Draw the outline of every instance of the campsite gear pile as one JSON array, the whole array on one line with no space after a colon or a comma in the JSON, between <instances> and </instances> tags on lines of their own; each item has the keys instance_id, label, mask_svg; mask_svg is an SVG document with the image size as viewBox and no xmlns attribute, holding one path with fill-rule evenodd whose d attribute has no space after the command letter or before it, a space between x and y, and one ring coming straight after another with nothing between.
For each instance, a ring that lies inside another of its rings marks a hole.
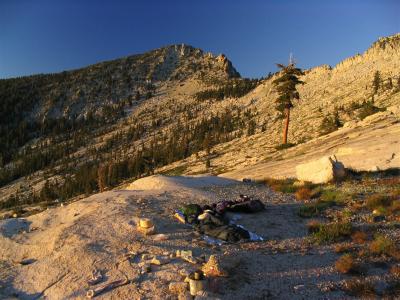
<instances>
[{"instance_id":1,"label":"campsite gear pile","mask_svg":"<svg viewBox=\"0 0 400 300\"><path fill-rule=\"evenodd\" d=\"M253 213L261 211L265 209L264 204L259 200L244 195L240 195L239 199L227 201L226 200L215 203L210 206L206 205L202 207L197 204L189 204L184 206L177 210L175 216L180 222L192 225L194 229L200 233L222 241L233 242L252 239L253 235L241 226L232 223L224 214L229 211L232 212Z\"/></svg>"}]
</instances>

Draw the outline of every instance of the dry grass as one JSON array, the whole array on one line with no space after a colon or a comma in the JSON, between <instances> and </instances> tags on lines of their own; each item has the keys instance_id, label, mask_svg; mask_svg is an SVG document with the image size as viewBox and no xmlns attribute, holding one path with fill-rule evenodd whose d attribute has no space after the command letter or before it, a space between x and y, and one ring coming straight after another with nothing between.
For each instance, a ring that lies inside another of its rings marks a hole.
<instances>
[{"instance_id":1,"label":"dry grass","mask_svg":"<svg viewBox=\"0 0 400 300\"><path fill-rule=\"evenodd\" d=\"M376 296L376 292L372 284L364 279L352 279L354 280L350 280L346 281L343 288L349 295L357 297L361 297L364 299L368 299L375 298Z\"/></svg>"},{"instance_id":2,"label":"dry grass","mask_svg":"<svg viewBox=\"0 0 400 300\"><path fill-rule=\"evenodd\" d=\"M334 250L337 253L344 253L349 252L354 250L354 248L352 244L350 243L340 243L335 245Z\"/></svg>"},{"instance_id":3,"label":"dry grass","mask_svg":"<svg viewBox=\"0 0 400 300\"><path fill-rule=\"evenodd\" d=\"M387 195L379 194L374 194L367 197L366 197L365 201L367 208L371 210L378 209L380 208L389 206L391 203L391 199Z\"/></svg>"},{"instance_id":4,"label":"dry grass","mask_svg":"<svg viewBox=\"0 0 400 300\"><path fill-rule=\"evenodd\" d=\"M365 232L361 231L357 231L353 233L351 237L353 242L357 244L362 244L366 242L368 238L368 236Z\"/></svg>"},{"instance_id":5,"label":"dry grass","mask_svg":"<svg viewBox=\"0 0 400 300\"><path fill-rule=\"evenodd\" d=\"M398 277L400 278L400 265L395 265L391 267L390 272L393 276Z\"/></svg>"},{"instance_id":6,"label":"dry grass","mask_svg":"<svg viewBox=\"0 0 400 300\"><path fill-rule=\"evenodd\" d=\"M296 192L296 191L298 187L297 187L293 185L294 181L290 179L281 180L273 179L265 179L265 184L269 186L276 192L288 193L292 193Z\"/></svg>"},{"instance_id":7,"label":"dry grass","mask_svg":"<svg viewBox=\"0 0 400 300\"><path fill-rule=\"evenodd\" d=\"M379 180L379 184L382 185L386 185L391 186L400 185L400 177L389 177L387 178L383 178Z\"/></svg>"},{"instance_id":8,"label":"dry grass","mask_svg":"<svg viewBox=\"0 0 400 300\"><path fill-rule=\"evenodd\" d=\"M394 241L389 238L382 235L379 235L375 237L375 239L369 244L369 249L373 254L378 255L386 255L391 256L396 258L400 255L396 248Z\"/></svg>"},{"instance_id":9,"label":"dry grass","mask_svg":"<svg viewBox=\"0 0 400 300\"><path fill-rule=\"evenodd\" d=\"M350 236L352 232L352 224L349 222L336 222L338 223L322 224L320 225L317 231L312 234L315 243L320 244L336 242Z\"/></svg>"},{"instance_id":10,"label":"dry grass","mask_svg":"<svg viewBox=\"0 0 400 300\"><path fill-rule=\"evenodd\" d=\"M346 274L351 272L355 272L357 268L357 266L351 254L345 254L339 258L335 263L335 267L337 271L343 274Z\"/></svg>"},{"instance_id":11,"label":"dry grass","mask_svg":"<svg viewBox=\"0 0 400 300\"><path fill-rule=\"evenodd\" d=\"M295 196L297 200L307 200L312 198L313 194L312 190L309 188L305 187L301 187L296 191Z\"/></svg>"},{"instance_id":12,"label":"dry grass","mask_svg":"<svg viewBox=\"0 0 400 300\"><path fill-rule=\"evenodd\" d=\"M389 208L389 212L392 214L395 214L400 213L400 200L396 200L395 202L394 200Z\"/></svg>"},{"instance_id":13,"label":"dry grass","mask_svg":"<svg viewBox=\"0 0 400 300\"><path fill-rule=\"evenodd\" d=\"M309 234L314 233L318 231L320 226L321 226L321 222L320 222L317 220L311 220L307 223L307 227Z\"/></svg>"}]
</instances>

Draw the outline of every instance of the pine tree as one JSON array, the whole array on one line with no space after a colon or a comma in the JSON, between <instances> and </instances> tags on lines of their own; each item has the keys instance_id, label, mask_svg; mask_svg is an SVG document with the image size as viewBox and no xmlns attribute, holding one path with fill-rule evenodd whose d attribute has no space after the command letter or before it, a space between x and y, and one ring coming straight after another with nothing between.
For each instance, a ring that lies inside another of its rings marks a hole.
<instances>
[{"instance_id":1,"label":"pine tree","mask_svg":"<svg viewBox=\"0 0 400 300\"><path fill-rule=\"evenodd\" d=\"M295 63L291 62L286 66L282 64L276 64L281 69L279 77L273 81L277 92L278 92L279 96L276 100L276 108L281 114L281 116L285 118L285 124L283 132L283 144L287 144L287 137L290 118L290 109L293 108L293 99L300 99L299 94L295 86L299 84L304 84L304 82L300 81L298 77L304 74L301 69L295 67Z\"/></svg>"},{"instance_id":2,"label":"pine tree","mask_svg":"<svg viewBox=\"0 0 400 300\"><path fill-rule=\"evenodd\" d=\"M381 82L380 73L381 72L377 71L374 73L374 77L372 85L373 87L373 94L376 94L378 92L380 85Z\"/></svg>"},{"instance_id":3,"label":"pine tree","mask_svg":"<svg viewBox=\"0 0 400 300\"><path fill-rule=\"evenodd\" d=\"M107 170L105 166L104 165L100 165L98 169L97 175L98 175L97 181L98 183L98 187L101 193L102 192L104 191L106 186Z\"/></svg>"}]
</instances>

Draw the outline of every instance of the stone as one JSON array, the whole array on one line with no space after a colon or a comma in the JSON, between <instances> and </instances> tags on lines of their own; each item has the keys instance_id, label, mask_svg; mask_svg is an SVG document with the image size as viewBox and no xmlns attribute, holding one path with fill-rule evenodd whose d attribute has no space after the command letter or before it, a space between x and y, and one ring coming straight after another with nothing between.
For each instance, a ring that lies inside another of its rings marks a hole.
<instances>
[{"instance_id":1,"label":"stone","mask_svg":"<svg viewBox=\"0 0 400 300\"><path fill-rule=\"evenodd\" d=\"M148 260L152 258L153 256L151 254L145 253L146 254L142 254L141 259L144 260Z\"/></svg>"},{"instance_id":2,"label":"stone","mask_svg":"<svg viewBox=\"0 0 400 300\"><path fill-rule=\"evenodd\" d=\"M337 161L335 157L330 157L326 156L317 160L302 164L296 166L296 176L298 180L311 182L317 184L322 183L326 183L339 180L345 178L345 170L344 166L341 162Z\"/></svg>"},{"instance_id":3,"label":"stone","mask_svg":"<svg viewBox=\"0 0 400 300\"><path fill-rule=\"evenodd\" d=\"M138 231L145 235L151 235L155 233L155 228L154 226L149 228L145 228L140 226L136 227L138 228Z\"/></svg>"},{"instance_id":4,"label":"stone","mask_svg":"<svg viewBox=\"0 0 400 300\"><path fill-rule=\"evenodd\" d=\"M151 261L150 263L156 265L162 265L166 264L170 262L169 258L160 256L155 256Z\"/></svg>"},{"instance_id":5,"label":"stone","mask_svg":"<svg viewBox=\"0 0 400 300\"><path fill-rule=\"evenodd\" d=\"M206 280L199 280L189 279L189 285L190 293L192 296L196 296L199 291L204 291L206 288L207 283Z\"/></svg>"},{"instance_id":6,"label":"stone","mask_svg":"<svg viewBox=\"0 0 400 300\"><path fill-rule=\"evenodd\" d=\"M223 270L222 266L221 265L221 259L219 256L215 255L211 255L209 259L206 264L203 265L202 270L206 276L227 276L227 272Z\"/></svg>"},{"instance_id":7,"label":"stone","mask_svg":"<svg viewBox=\"0 0 400 300\"><path fill-rule=\"evenodd\" d=\"M139 226L142 228L150 228L154 226L153 222L149 219L147 218L143 218L139 220Z\"/></svg>"},{"instance_id":8,"label":"stone","mask_svg":"<svg viewBox=\"0 0 400 300\"><path fill-rule=\"evenodd\" d=\"M192 271L192 270L187 268L183 268L178 271L178 272L181 276L185 276L185 277L189 276Z\"/></svg>"},{"instance_id":9,"label":"stone","mask_svg":"<svg viewBox=\"0 0 400 300\"><path fill-rule=\"evenodd\" d=\"M168 236L165 234L156 234L158 235L154 235L153 238L154 241L163 241L168 239Z\"/></svg>"},{"instance_id":10,"label":"stone","mask_svg":"<svg viewBox=\"0 0 400 300\"><path fill-rule=\"evenodd\" d=\"M169 285L169 291L174 294L184 294L188 289L188 284L185 282L171 282Z\"/></svg>"}]
</instances>

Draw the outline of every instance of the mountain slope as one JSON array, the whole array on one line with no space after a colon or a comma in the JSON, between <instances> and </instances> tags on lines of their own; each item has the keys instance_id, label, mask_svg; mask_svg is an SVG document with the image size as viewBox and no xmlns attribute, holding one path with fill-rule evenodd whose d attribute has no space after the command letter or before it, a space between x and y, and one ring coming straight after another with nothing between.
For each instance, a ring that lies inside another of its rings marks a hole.
<instances>
[{"instance_id":1,"label":"mountain slope","mask_svg":"<svg viewBox=\"0 0 400 300\"><path fill-rule=\"evenodd\" d=\"M82 194L91 194L99 189L114 187L124 180L151 174L155 172L184 173L208 172L218 174L233 170L275 157L281 138L281 122L274 108L276 95L272 85L275 74L261 81L242 79L224 55L214 56L189 46L173 45L143 54L94 65L83 69L50 75L40 75L0 81L2 158L0 174L2 209L17 207L24 210L29 205L43 202L47 205L56 201L63 201ZM338 127L321 128L322 122L338 118L338 124L358 119L368 114L400 103L400 34L377 40L365 53L345 60L334 67L322 66L307 70L302 80L307 83L299 88L301 99L293 109L289 132L289 142L303 143ZM211 160L211 167L206 169L207 157Z\"/></svg>"}]
</instances>

